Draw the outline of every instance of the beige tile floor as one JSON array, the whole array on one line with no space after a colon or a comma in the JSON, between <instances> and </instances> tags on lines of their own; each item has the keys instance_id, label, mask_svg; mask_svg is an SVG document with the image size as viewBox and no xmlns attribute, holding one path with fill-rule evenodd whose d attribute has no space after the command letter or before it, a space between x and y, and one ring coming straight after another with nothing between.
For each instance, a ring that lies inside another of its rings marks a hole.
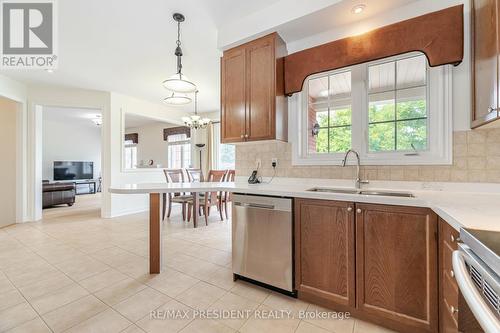
<instances>
[{"instance_id":1,"label":"beige tile floor","mask_svg":"<svg viewBox=\"0 0 500 333\"><path fill-rule=\"evenodd\" d=\"M0 332L128 332L287 332L382 333L388 330L357 320L313 319L301 320L298 315L302 311L324 311L319 307L242 282L233 282L231 268L231 230L229 221L220 222L214 213L208 225L194 229L191 224L181 222L178 211L174 212L171 219L164 222L163 273L157 276L148 274L148 216L144 213L112 219L100 219L99 214L99 195L79 196L75 206L45 210L42 222L15 225L0 229ZM244 310L245 316L237 318L211 319L198 318L201 313L221 314L223 310ZM261 319L262 315L276 310L290 310L291 318L273 319ZM166 316L168 310L186 311L187 317L173 318ZM165 315L166 319L150 318L153 310Z\"/></svg>"}]
</instances>

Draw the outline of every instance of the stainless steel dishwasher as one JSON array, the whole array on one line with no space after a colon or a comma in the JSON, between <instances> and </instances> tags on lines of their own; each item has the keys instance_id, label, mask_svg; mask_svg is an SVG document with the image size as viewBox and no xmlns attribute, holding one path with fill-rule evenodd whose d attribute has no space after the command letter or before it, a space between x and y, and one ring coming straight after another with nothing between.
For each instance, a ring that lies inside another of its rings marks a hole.
<instances>
[{"instance_id":1,"label":"stainless steel dishwasher","mask_svg":"<svg viewBox=\"0 0 500 333\"><path fill-rule=\"evenodd\" d=\"M292 199L261 196L234 194L233 198L232 219L232 257L233 273L238 277L243 277L293 293L293 284L292 223Z\"/></svg>"}]
</instances>

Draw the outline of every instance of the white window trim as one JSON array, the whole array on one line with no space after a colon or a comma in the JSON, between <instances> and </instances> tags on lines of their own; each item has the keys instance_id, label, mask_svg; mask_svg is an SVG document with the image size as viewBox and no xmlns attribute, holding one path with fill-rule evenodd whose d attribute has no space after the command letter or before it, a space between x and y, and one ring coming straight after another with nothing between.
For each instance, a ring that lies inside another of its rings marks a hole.
<instances>
[{"instance_id":1,"label":"white window trim","mask_svg":"<svg viewBox=\"0 0 500 333\"><path fill-rule=\"evenodd\" d=\"M126 159L127 152L127 148L136 148L134 153L131 154L134 155L135 155L135 162L137 163L137 144L131 143L126 143L124 146L124 158L125 168L128 169L134 169L134 166L133 165L129 166L128 167L126 163L127 157ZM131 162L134 163L133 158L132 158ZM137 168L137 166L136 164L135 168Z\"/></svg>"},{"instance_id":2,"label":"white window trim","mask_svg":"<svg viewBox=\"0 0 500 333\"><path fill-rule=\"evenodd\" d=\"M295 94L289 98L289 138L292 143L292 165L339 165L344 157L344 153L318 154L307 154L308 127L307 118L307 108L308 80L326 75L345 71L350 69L352 74L352 134L352 149L360 152L361 165L452 165L452 133L453 129L452 114L452 69L451 65L436 67L428 69L428 86L427 84L429 142L427 151L419 151L418 156L407 156L408 152L368 152L368 103L366 86L367 80L367 65L380 63L408 57L412 54L408 54L401 56L393 57L365 64L310 76L305 82L303 91ZM355 133L363 133L363 136L355 135ZM435 133L443 133L435 138ZM351 159L350 164L354 163Z\"/></svg>"},{"instance_id":3,"label":"white window trim","mask_svg":"<svg viewBox=\"0 0 500 333\"><path fill-rule=\"evenodd\" d=\"M170 142L167 141L167 167L170 168L170 156L168 147L171 146L176 146L188 144L190 145L190 160L188 166L184 166L180 168L188 168L192 166L192 160L193 158L191 149L192 147L192 142L190 136L188 139ZM184 152L181 148L181 164L184 160Z\"/></svg>"}]
</instances>

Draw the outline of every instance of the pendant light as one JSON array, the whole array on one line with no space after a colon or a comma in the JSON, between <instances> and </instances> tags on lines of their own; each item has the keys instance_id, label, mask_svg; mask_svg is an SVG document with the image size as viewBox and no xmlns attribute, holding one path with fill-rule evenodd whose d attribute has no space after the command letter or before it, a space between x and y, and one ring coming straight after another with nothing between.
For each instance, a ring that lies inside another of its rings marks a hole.
<instances>
[{"instance_id":1,"label":"pendant light","mask_svg":"<svg viewBox=\"0 0 500 333\"><path fill-rule=\"evenodd\" d=\"M163 99L163 102L170 105L183 105L188 104L191 102L191 98L186 95L187 94L181 93L172 92L170 96Z\"/></svg>"},{"instance_id":2,"label":"pendant light","mask_svg":"<svg viewBox=\"0 0 500 333\"><path fill-rule=\"evenodd\" d=\"M177 35L176 48L174 53L177 58L177 73L173 75L168 78L162 83L165 88L176 93L190 93L195 92L197 88L195 84L188 79L182 72L182 64L181 60L183 53L181 48L180 33L180 23L184 22L185 18L183 14L178 13L173 14L173 18L177 23ZM173 102L173 99L168 100Z\"/></svg>"},{"instance_id":3,"label":"pendant light","mask_svg":"<svg viewBox=\"0 0 500 333\"><path fill-rule=\"evenodd\" d=\"M188 117L182 117L182 121L183 121L185 126L189 127L196 130L199 129L203 129L207 127L210 123L212 121L208 118L203 118L197 114L197 100L198 90L196 90L195 93L195 110L194 115L192 115Z\"/></svg>"}]
</instances>

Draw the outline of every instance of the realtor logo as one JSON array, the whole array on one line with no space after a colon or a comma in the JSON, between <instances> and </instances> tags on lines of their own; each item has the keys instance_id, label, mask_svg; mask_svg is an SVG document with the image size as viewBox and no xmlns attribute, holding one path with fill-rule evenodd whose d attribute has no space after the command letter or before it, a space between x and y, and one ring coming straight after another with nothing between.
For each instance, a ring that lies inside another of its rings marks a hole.
<instances>
[{"instance_id":1,"label":"realtor logo","mask_svg":"<svg viewBox=\"0 0 500 333\"><path fill-rule=\"evenodd\" d=\"M1 0L1 6L2 52L1 67L4 69L8 68L37 69L54 69L57 63L56 48L56 40L55 35L56 29L55 0L32 0L28 2L19 0Z\"/></svg>"}]
</instances>

